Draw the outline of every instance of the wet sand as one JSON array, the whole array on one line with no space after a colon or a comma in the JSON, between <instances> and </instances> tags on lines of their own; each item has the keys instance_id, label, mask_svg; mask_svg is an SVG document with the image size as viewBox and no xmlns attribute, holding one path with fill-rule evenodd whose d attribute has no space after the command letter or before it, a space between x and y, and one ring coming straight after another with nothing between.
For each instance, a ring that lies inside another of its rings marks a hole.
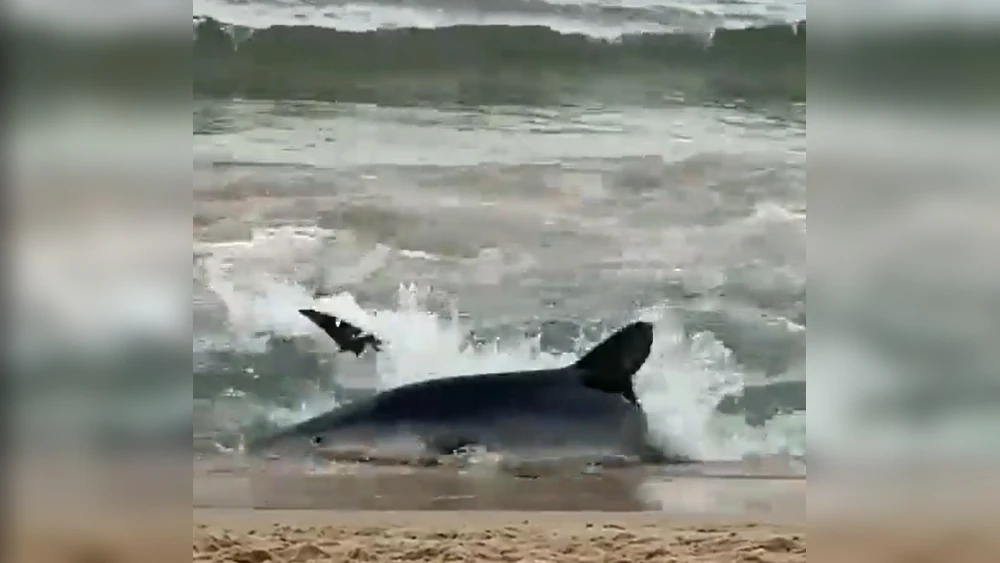
<instances>
[{"instance_id":1,"label":"wet sand","mask_svg":"<svg viewBox=\"0 0 1000 563\"><path fill-rule=\"evenodd\" d=\"M665 561L805 561L805 477L792 472L732 465L662 469L623 467L581 470L577 467L535 467L510 471L480 468L371 466L367 464L336 464L309 472L196 467L193 560L218 562L315 561L447 561L504 562Z\"/></svg>"}]
</instances>

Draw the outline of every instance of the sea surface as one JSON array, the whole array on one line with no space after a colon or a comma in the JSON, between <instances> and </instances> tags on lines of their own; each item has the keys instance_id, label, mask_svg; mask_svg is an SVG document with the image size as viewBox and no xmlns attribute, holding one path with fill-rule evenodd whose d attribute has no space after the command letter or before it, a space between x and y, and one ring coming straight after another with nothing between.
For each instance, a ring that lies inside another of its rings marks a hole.
<instances>
[{"instance_id":1,"label":"sea surface","mask_svg":"<svg viewBox=\"0 0 1000 563\"><path fill-rule=\"evenodd\" d=\"M195 355L196 431L231 445L247 435L306 417L377 389L452 374L565 365L623 323L639 318L655 322L655 348L639 375L639 395L657 436L708 459L805 452L806 258L805 1L495 0L196 0L194 5ZM378 358L336 355L333 344L295 310L315 306L371 325L393 346Z\"/></svg>"}]
</instances>

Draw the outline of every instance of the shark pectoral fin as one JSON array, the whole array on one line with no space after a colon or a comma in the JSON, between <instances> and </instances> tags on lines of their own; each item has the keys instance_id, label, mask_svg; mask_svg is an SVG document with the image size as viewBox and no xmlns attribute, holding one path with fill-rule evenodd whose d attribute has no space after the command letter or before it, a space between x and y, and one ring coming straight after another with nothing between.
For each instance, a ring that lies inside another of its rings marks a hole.
<instances>
[{"instance_id":1,"label":"shark pectoral fin","mask_svg":"<svg viewBox=\"0 0 1000 563\"><path fill-rule=\"evenodd\" d=\"M650 354L653 338L653 326L646 322L635 322L621 329L590 351L573 365L581 372L581 380L585 386L609 393L620 394L633 403L637 402L633 385L633 376L642 366Z\"/></svg>"}]
</instances>

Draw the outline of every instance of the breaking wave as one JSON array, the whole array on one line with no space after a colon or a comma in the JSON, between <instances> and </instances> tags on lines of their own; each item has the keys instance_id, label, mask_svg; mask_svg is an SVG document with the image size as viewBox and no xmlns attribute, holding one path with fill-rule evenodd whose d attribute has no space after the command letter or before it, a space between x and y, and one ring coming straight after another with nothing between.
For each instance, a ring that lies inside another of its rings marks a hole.
<instances>
[{"instance_id":1,"label":"breaking wave","mask_svg":"<svg viewBox=\"0 0 1000 563\"><path fill-rule=\"evenodd\" d=\"M194 19L194 91L200 95L279 99L304 99L387 104L457 103L466 104L524 103L535 104L581 102L602 98L648 103L679 95L706 98L775 98L800 101L805 97L806 22L736 29L720 28L708 33L678 32L640 32L610 38L558 31L542 25L456 25L428 28L401 28L353 31L308 25L273 25L261 28L244 27L201 16Z\"/></svg>"},{"instance_id":2,"label":"breaking wave","mask_svg":"<svg viewBox=\"0 0 1000 563\"><path fill-rule=\"evenodd\" d=\"M235 439L303 419L335 406L339 401L420 380L460 374L557 367L571 362L626 321L640 319L655 323L655 340L652 354L638 375L638 391L655 435L665 443L676 444L707 459L738 458L748 454L803 454L805 449L805 410L780 413L750 425L740 404L734 412L722 413L719 404L742 393L751 379L710 331L689 335L667 306L646 307L609 322L508 327L486 337L471 320L432 305L431 291L412 285L400 285L395 306L362 308L350 292L317 298L301 285L274 279L260 280L251 287L235 284L220 259L208 257L203 265L206 285L219 302L225 329L214 332L202 330L196 346L195 391L212 426ZM303 306L331 312L375 332L391 343L381 354L359 358L334 352L335 346L307 320L295 312ZM804 381L799 384L804 398Z\"/></svg>"}]
</instances>

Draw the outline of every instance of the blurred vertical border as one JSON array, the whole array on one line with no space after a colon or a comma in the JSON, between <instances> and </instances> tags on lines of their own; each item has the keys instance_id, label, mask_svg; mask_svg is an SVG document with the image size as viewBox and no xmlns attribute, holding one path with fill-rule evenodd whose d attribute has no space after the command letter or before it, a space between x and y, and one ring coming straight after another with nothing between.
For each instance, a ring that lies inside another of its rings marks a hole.
<instances>
[{"instance_id":1,"label":"blurred vertical border","mask_svg":"<svg viewBox=\"0 0 1000 563\"><path fill-rule=\"evenodd\" d=\"M822 562L916 560L953 562L994 560L1000 549L994 523L1000 506L1000 206L1000 4L974 1L930 2L822 3L811 13L813 28L808 45L808 156L810 220L809 249L808 442L815 469L809 484L810 555Z\"/></svg>"},{"instance_id":2,"label":"blurred vertical border","mask_svg":"<svg viewBox=\"0 0 1000 563\"><path fill-rule=\"evenodd\" d=\"M185 560L190 527L191 369L189 256L191 251L190 171L191 45L187 6L166 0L139 2L97 2L93 0L18 0L4 5L3 32L7 62L5 125L6 297L8 422L6 521L10 527L7 562L130 561L147 563Z\"/></svg>"}]
</instances>

